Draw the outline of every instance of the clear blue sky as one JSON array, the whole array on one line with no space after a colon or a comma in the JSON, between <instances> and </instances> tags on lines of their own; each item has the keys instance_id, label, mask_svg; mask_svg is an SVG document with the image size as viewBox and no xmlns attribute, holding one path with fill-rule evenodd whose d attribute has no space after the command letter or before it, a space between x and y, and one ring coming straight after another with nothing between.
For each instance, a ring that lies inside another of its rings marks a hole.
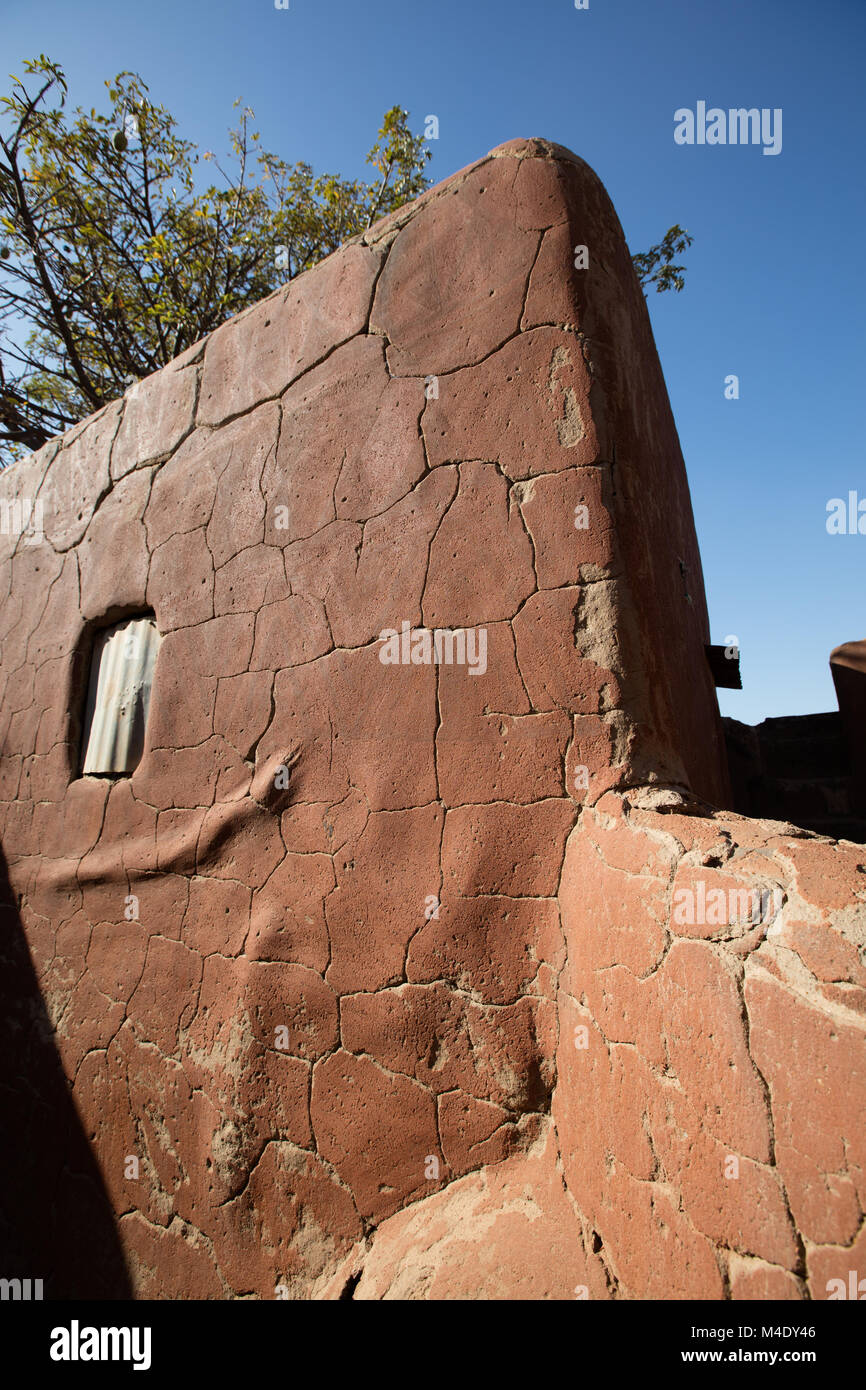
<instances>
[{"instance_id":1,"label":"clear blue sky","mask_svg":"<svg viewBox=\"0 0 866 1390\"><path fill-rule=\"evenodd\" d=\"M586 12L565 0L294 0L279 12L270 0L38 0L1 0L3 73L19 71L22 58L44 52L65 66L72 104L102 104L104 79L123 69L135 69L179 119L181 132L205 148L223 150L235 96L253 107L264 144L290 160L306 158L318 169L358 176L384 110L396 102L408 108L417 131L430 113L441 121L430 172L437 181L512 136L542 135L570 147L595 167L613 199L632 251L644 249L676 221L694 234L684 293L649 297L655 335L687 464L703 560L714 642L738 635L745 690L719 693L723 712L745 720L836 708L827 661L834 644L865 635L866 536L826 534L826 501L854 490L864 499L864 301L866 0L592 0ZM673 111L701 100L709 106L783 109L783 152L765 157L759 147L675 145ZM722 382L729 372L740 377L740 400L725 401Z\"/></svg>"}]
</instances>

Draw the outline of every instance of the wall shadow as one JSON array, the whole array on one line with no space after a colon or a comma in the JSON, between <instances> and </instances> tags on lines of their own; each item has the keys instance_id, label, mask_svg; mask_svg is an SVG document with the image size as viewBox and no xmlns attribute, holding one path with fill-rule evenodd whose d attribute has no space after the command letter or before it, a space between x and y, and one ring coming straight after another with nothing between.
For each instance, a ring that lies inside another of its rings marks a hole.
<instances>
[{"instance_id":1,"label":"wall shadow","mask_svg":"<svg viewBox=\"0 0 866 1390\"><path fill-rule=\"evenodd\" d=\"M44 1299L131 1299L133 1295L110 1200L69 1089L37 979L4 856L0 848L0 1279L42 1279Z\"/></svg>"}]
</instances>

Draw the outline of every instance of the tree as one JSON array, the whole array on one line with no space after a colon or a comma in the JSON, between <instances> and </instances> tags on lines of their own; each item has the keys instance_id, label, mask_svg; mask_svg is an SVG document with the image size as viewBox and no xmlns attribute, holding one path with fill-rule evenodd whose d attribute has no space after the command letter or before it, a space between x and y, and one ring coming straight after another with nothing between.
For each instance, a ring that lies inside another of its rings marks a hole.
<instances>
[{"instance_id":1,"label":"tree","mask_svg":"<svg viewBox=\"0 0 866 1390\"><path fill-rule=\"evenodd\" d=\"M428 187L424 169L431 155L423 137L410 133L407 111L395 105L386 114L367 160L377 172L372 182L318 174L304 161L292 164L261 148L252 110L243 106L230 137L229 167L179 136L171 113L149 99L148 88L137 75L126 71L107 84L109 112L66 110L67 86L62 69L42 54L24 65L33 89L13 75L11 94L0 99L8 130L0 139L0 451L6 463L34 449L124 392L130 383L160 368L238 311L253 304ZM658 289L682 286L681 267L655 264L671 260L672 228L662 244L645 254ZM201 163L212 164L221 180L203 187Z\"/></svg>"},{"instance_id":2,"label":"tree","mask_svg":"<svg viewBox=\"0 0 866 1390\"><path fill-rule=\"evenodd\" d=\"M242 308L257 301L429 186L423 171L430 154L422 137L412 136L401 107L389 109L367 161L377 170L374 183L315 175L307 162L291 165L260 147L251 109L242 107L237 127L230 132L232 162L226 170L208 152L223 182L198 188L196 147L179 137L171 113L149 100L145 84L133 73L122 73L108 86L109 114L79 109L65 118L66 83L62 70L43 55L24 66L37 80L33 94L14 76L11 96L0 99L12 128L0 143L0 445L16 454L30 451L124 391L129 383L156 370Z\"/></svg>"}]
</instances>

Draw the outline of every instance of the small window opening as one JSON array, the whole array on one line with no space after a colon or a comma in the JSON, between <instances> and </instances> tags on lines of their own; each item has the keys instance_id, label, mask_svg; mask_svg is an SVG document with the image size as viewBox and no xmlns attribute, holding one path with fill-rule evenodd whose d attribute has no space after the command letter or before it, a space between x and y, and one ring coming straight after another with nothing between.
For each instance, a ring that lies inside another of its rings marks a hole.
<instances>
[{"instance_id":1,"label":"small window opening","mask_svg":"<svg viewBox=\"0 0 866 1390\"><path fill-rule=\"evenodd\" d=\"M154 617L145 615L124 621L97 633L93 646L82 743L81 775L130 776L141 760L156 657L161 640Z\"/></svg>"}]
</instances>

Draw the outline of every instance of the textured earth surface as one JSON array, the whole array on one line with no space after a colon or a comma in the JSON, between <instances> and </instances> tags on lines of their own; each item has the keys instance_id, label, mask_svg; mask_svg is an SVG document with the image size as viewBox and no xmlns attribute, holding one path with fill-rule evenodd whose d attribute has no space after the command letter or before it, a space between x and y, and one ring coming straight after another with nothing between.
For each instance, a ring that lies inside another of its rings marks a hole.
<instances>
[{"instance_id":1,"label":"textured earth surface","mask_svg":"<svg viewBox=\"0 0 866 1390\"><path fill-rule=\"evenodd\" d=\"M4 1272L46 1278L47 1294L181 1298L827 1298L831 1280L866 1277L865 848L731 812L715 691L703 649L710 636L686 476L646 311L617 218L597 177L569 152L541 141L512 141L424 195L0 478L0 498L41 501L45 535L0 535L0 830L5 858L0 1092L13 1140L2 1145ZM94 631L151 609L162 635L142 761L129 779L79 776L81 720ZM772 919L676 909L719 891L727 905L753 890L776 903ZM476 662L435 662L420 629L473 637ZM403 657L384 661L386 635L406 626Z\"/></svg>"}]
</instances>

